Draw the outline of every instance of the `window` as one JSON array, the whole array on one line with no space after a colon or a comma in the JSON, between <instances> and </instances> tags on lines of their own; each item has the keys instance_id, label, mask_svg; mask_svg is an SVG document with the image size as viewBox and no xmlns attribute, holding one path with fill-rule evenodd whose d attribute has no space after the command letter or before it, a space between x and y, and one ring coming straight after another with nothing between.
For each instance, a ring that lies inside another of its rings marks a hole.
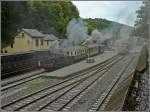
<instances>
[{"instance_id":1,"label":"window","mask_svg":"<svg viewBox=\"0 0 150 112\"><path fill-rule=\"evenodd\" d=\"M47 45L49 45L49 41L47 41Z\"/></svg>"},{"instance_id":2,"label":"window","mask_svg":"<svg viewBox=\"0 0 150 112\"><path fill-rule=\"evenodd\" d=\"M36 44L35 42L36 46L40 46L39 45L38 39L34 40L36 41Z\"/></svg>"},{"instance_id":3,"label":"window","mask_svg":"<svg viewBox=\"0 0 150 112\"><path fill-rule=\"evenodd\" d=\"M5 53L7 53L7 50L5 50Z\"/></svg>"},{"instance_id":4,"label":"window","mask_svg":"<svg viewBox=\"0 0 150 112\"><path fill-rule=\"evenodd\" d=\"M30 44L30 42L31 41L27 40L27 44Z\"/></svg>"},{"instance_id":5,"label":"window","mask_svg":"<svg viewBox=\"0 0 150 112\"><path fill-rule=\"evenodd\" d=\"M22 33L22 37L24 37L24 33Z\"/></svg>"},{"instance_id":6,"label":"window","mask_svg":"<svg viewBox=\"0 0 150 112\"><path fill-rule=\"evenodd\" d=\"M43 47L43 40L41 40L41 44Z\"/></svg>"},{"instance_id":7,"label":"window","mask_svg":"<svg viewBox=\"0 0 150 112\"><path fill-rule=\"evenodd\" d=\"M3 53L3 50L1 50L1 53Z\"/></svg>"},{"instance_id":8,"label":"window","mask_svg":"<svg viewBox=\"0 0 150 112\"><path fill-rule=\"evenodd\" d=\"M13 44L11 44L11 48L13 48Z\"/></svg>"}]
</instances>

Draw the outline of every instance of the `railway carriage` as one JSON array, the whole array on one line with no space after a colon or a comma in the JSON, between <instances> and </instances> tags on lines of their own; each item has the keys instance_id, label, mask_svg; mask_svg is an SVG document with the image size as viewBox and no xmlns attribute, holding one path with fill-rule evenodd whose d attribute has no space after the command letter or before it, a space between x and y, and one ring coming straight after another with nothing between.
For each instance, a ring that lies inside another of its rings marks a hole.
<instances>
[{"instance_id":1,"label":"railway carriage","mask_svg":"<svg viewBox=\"0 0 150 112\"><path fill-rule=\"evenodd\" d=\"M94 56L100 53L100 50L98 49L102 49L97 45L89 45L88 47L89 51L89 55L92 56Z\"/></svg>"},{"instance_id":2,"label":"railway carriage","mask_svg":"<svg viewBox=\"0 0 150 112\"><path fill-rule=\"evenodd\" d=\"M75 46L77 47L66 48L63 50L64 54L69 57L70 57L71 60L73 60L73 62L76 62L81 60L87 57L86 51L87 53L87 48L82 46Z\"/></svg>"},{"instance_id":3,"label":"railway carriage","mask_svg":"<svg viewBox=\"0 0 150 112\"><path fill-rule=\"evenodd\" d=\"M79 61L88 57L89 56L95 56L96 55L104 52L103 47L104 46L94 45L90 45L86 46L77 46L69 48L64 49L63 51L65 55L71 57L71 59L75 62Z\"/></svg>"}]
</instances>

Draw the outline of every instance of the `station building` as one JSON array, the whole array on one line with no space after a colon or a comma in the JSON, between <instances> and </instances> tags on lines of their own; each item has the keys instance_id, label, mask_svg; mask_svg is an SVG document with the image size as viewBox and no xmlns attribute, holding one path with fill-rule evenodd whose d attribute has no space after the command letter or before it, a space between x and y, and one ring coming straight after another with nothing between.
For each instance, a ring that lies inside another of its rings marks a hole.
<instances>
[{"instance_id":1,"label":"station building","mask_svg":"<svg viewBox=\"0 0 150 112\"><path fill-rule=\"evenodd\" d=\"M10 53L25 52L39 50L45 50L49 49L54 41L58 40L57 37L56 37L52 34L44 34L39 31L35 29L22 29L21 32L20 31L14 39L14 43L2 49L1 48L1 53Z\"/></svg>"}]
</instances>

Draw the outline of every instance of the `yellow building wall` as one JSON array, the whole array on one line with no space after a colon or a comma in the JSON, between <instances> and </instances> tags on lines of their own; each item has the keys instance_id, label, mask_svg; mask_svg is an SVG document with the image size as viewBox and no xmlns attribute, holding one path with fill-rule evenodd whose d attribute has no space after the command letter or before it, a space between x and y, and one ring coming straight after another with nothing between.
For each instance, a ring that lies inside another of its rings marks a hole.
<instances>
[{"instance_id":1,"label":"yellow building wall","mask_svg":"<svg viewBox=\"0 0 150 112\"><path fill-rule=\"evenodd\" d=\"M10 53L23 52L30 51L32 48L32 40L29 36L29 34L28 36L25 32L23 37L22 34L24 32L22 32L20 33L16 36L13 44L13 48L11 48L11 45L10 45L3 49L3 53L6 49L7 53Z\"/></svg>"},{"instance_id":2,"label":"yellow building wall","mask_svg":"<svg viewBox=\"0 0 150 112\"><path fill-rule=\"evenodd\" d=\"M3 54L6 49L7 53L11 53L24 52L35 50L41 50L48 49L50 44L50 41L48 46L47 44L47 41L44 41L43 39L43 45L42 47L41 42L42 38L38 38L39 41L39 46L36 46L36 40L37 38L31 38L27 33L21 32L15 37L15 39L13 44L13 48L12 49L10 44L8 47L2 49L3 52ZM22 36L22 33L24 33L24 36Z\"/></svg>"},{"instance_id":3,"label":"yellow building wall","mask_svg":"<svg viewBox=\"0 0 150 112\"><path fill-rule=\"evenodd\" d=\"M32 41L33 39L33 43L32 50L42 50L50 48L49 47L49 45L47 45L47 41L46 41L41 38L33 38ZM39 45L37 47L36 44L36 39L38 39L38 41ZM41 45L41 41L43 40L43 45Z\"/></svg>"}]
</instances>

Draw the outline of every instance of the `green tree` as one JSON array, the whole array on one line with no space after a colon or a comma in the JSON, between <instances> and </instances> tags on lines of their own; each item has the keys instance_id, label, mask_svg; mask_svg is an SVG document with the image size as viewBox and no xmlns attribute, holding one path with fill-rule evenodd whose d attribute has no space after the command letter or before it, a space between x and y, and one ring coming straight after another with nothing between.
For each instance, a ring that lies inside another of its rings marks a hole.
<instances>
[{"instance_id":1,"label":"green tree","mask_svg":"<svg viewBox=\"0 0 150 112\"><path fill-rule=\"evenodd\" d=\"M143 4L137 12L138 16L137 14L137 20L136 20L134 29L131 34L131 35L138 36L145 38L149 39L148 38L148 34L149 30L148 32L149 28L149 12L148 8L150 4L150 2L147 0L143 2Z\"/></svg>"},{"instance_id":2,"label":"green tree","mask_svg":"<svg viewBox=\"0 0 150 112\"><path fill-rule=\"evenodd\" d=\"M32 23L29 18L30 18L28 14L28 7L26 3L27 2L21 2L17 1L19 2L13 1L3 1L1 5L2 7L1 13L2 17L1 29L2 27L1 33L2 47L4 47L11 43L13 43L14 39L14 38L16 35L18 31L18 29L25 28L23 27L28 28L29 28L29 24L31 28L32 27Z\"/></svg>"},{"instance_id":3,"label":"green tree","mask_svg":"<svg viewBox=\"0 0 150 112\"><path fill-rule=\"evenodd\" d=\"M46 33L52 33L59 37L60 38L67 38L65 37L66 29L67 25L69 21L73 18L78 18L79 16L78 10L77 9L71 2L59 1L55 1L51 2L49 1L39 2L29 1L28 3L30 7L30 14L33 15L34 23L37 29L39 29ZM55 28L55 32L54 30Z\"/></svg>"},{"instance_id":4,"label":"green tree","mask_svg":"<svg viewBox=\"0 0 150 112\"><path fill-rule=\"evenodd\" d=\"M66 29L67 25L72 18L77 18L79 17L79 13L77 9L72 3L73 2L57 1L2 1L2 37L2 47L4 47L10 44L11 43L13 43L14 38L18 32L19 31L23 28L33 28L43 32L44 33L51 33L55 35L59 38L66 38Z\"/></svg>"},{"instance_id":5,"label":"green tree","mask_svg":"<svg viewBox=\"0 0 150 112\"><path fill-rule=\"evenodd\" d=\"M97 30L101 31L105 30L109 28L112 22L105 19L97 18L93 19L89 18L90 19L84 19L84 21L85 21L88 28L89 34L91 34L91 32L95 29L99 29Z\"/></svg>"},{"instance_id":6,"label":"green tree","mask_svg":"<svg viewBox=\"0 0 150 112\"><path fill-rule=\"evenodd\" d=\"M87 25L89 34L91 34L91 32L95 29L92 19L90 18L91 19L87 19L86 24Z\"/></svg>"}]
</instances>

